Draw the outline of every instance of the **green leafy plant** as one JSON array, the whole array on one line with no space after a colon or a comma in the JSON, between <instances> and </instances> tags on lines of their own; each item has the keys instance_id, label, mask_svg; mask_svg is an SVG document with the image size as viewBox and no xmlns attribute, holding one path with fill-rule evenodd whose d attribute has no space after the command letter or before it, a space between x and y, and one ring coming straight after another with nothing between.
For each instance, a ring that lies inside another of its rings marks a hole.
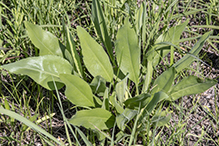
<instances>
[{"instance_id":1,"label":"green leafy plant","mask_svg":"<svg viewBox=\"0 0 219 146\"><path fill-rule=\"evenodd\" d=\"M86 30L79 26L77 28L77 34L79 38L81 47L83 59L81 60L70 32L66 26L65 31L67 43L64 46L55 36L36 25L26 22L25 23L28 35L33 44L40 49L40 56L27 58L13 63L1 66L4 69L12 73L27 75L40 85L49 90L59 89L66 85L65 94L67 99L75 105L82 108L67 121L74 126L82 126L88 129L94 130L98 135L99 140L106 138L110 139L113 144L126 137L120 137L121 133L125 134L127 130L132 129L127 136L130 145L135 142L140 133L147 136L147 142L154 144L149 139L154 136L150 133L158 127L166 125L171 118L171 111L167 110L163 111L161 109L164 102L172 102L184 96L203 92L217 83L217 81L208 79L202 79L195 76L190 76L182 79L181 81L175 82L176 78L180 77L180 72L192 63L200 51L204 43L208 38L211 32L209 32L200 37L198 42L194 46L186 55L176 62L171 57L170 67L154 80L152 78L153 70L165 56L169 53L173 55L174 48L178 48L180 37L188 22L187 21L171 28L157 38L153 45L147 50L141 47L141 42L144 37L138 37L143 19L135 19L134 25L129 22L130 16L125 17L123 26L117 31L116 40L113 44L109 35L107 25L104 23L105 19L99 1L93 0L92 14L93 20L97 34L104 46L104 48L92 38ZM104 132L110 132L110 128L115 128L114 124L121 130L114 138ZM8 111L3 110L5 114ZM137 12L137 15L142 12Z\"/></svg>"}]
</instances>

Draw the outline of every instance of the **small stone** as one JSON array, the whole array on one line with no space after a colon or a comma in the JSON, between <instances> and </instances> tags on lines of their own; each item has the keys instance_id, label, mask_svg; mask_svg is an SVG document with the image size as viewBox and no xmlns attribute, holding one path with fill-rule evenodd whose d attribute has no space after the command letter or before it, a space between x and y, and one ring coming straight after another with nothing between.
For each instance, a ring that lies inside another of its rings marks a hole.
<instances>
[{"instance_id":1,"label":"small stone","mask_svg":"<svg viewBox=\"0 0 219 146\"><path fill-rule=\"evenodd\" d=\"M211 95L206 96L207 99L210 99L211 97Z\"/></svg>"},{"instance_id":2,"label":"small stone","mask_svg":"<svg viewBox=\"0 0 219 146\"><path fill-rule=\"evenodd\" d=\"M214 101L213 100L209 100L209 104L214 105Z\"/></svg>"}]
</instances>

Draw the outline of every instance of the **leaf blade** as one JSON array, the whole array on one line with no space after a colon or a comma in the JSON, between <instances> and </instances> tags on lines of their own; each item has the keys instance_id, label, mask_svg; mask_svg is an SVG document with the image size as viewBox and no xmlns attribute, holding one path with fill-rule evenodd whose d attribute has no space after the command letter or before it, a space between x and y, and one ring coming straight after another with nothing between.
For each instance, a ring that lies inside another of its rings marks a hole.
<instances>
[{"instance_id":1,"label":"leaf blade","mask_svg":"<svg viewBox=\"0 0 219 146\"><path fill-rule=\"evenodd\" d=\"M194 57L192 57L198 55L198 54L201 50L203 46L205 41L207 40L210 35L211 32L208 32L204 34L197 43L193 46L192 50L190 50L190 52L178 61L173 65L177 71L178 72L179 72L188 66L194 61Z\"/></svg>"},{"instance_id":2,"label":"leaf blade","mask_svg":"<svg viewBox=\"0 0 219 146\"><path fill-rule=\"evenodd\" d=\"M155 46L152 47L152 49L150 49L146 55L148 60L154 61L153 62L153 66L155 66L159 63L160 57L160 56L163 57L167 55L170 51L170 46L159 44L160 43L165 42L169 42L173 44L173 45L177 45L179 43L178 40L179 40L181 35L189 21L188 19L187 21L179 25L172 27L166 32L165 33L160 35L155 42Z\"/></svg>"},{"instance_id":3,"label":"leaf blade","mask_svg":"<svg viewBox=\"0 0 219 146\"><path fill-rule=\"evenodd\" d=\"M81 44L82 49L82 53L84 57L83 59L85 64L89 71L93 76L96 76L100 75L108 81L110 82L113 78L113 71L112 66L107 55L104 51L102 47L81 27L77 27L77 31Z\"/></svg>"},{"instance_id":4,"label":"leaf blade","mask_svg":"<svg viewBox=\"0 0 219 146\"><path fill-rule=\"evenodd\" d=\"M174 67L172 67L168 69L159 76L155 81L153 85L154 88L153 89L151 92L151 94L153 94L161 90L162 92L163 90L166 94L168 92L172 85L174 80L175 74L176 72Z\"/></svg>"},{"instance_id":5,"label":"leaf blade","mask_svg":"<svg viewBox=\"0 0 219 146\"><path fill-rule=\"evenodd\" d=\"M118 117L117 115L116 120L117 126L120 128L118 129L124 130L125 128L125 124L127 123L135 117L138 112L137 110L133 110L126 108L123 113L121 113Z\"/></svg>"},{"instance_id":6,"label":"leaf blade","mask_svg":"<svg viewBox=\"0 0 219 146\"><path fill-rule=\"evenodd\" d=\"M104 109L100 108L95 108L97 109L86 110L82 110L77 112L69 121L69 123L75 125L80 126L84 126L86 128L96 129L97 128L101 130L112 128L115 120L113 115L108 111Z\"/></svg>"},{"instance_id":7,"label":"leaf blade","mask_svg":"<svg viewBox=\"0 0 219 146\"><path fill-rule=\"evenodd\" d=\"M146 93L143 93L139 95L132 98L127 99L124 103L126 106L127 107L131 109L135 109L134 108L138 109L139 107L142 108L144 107L149 103L151 95Z\"/></svg>"},{"instance_id":8,"label":"leaf blade","mask_svg":"<svg viewBox=\"0 0 219 146\"><path fill-rule=\"evenodd\" d=\"M124 74L130 73L129 74L129 78L137 84L138 84L138 79L140 67L140 50L138 46L138 43L137 36L134 30L129 27L131 27L129 23L128 18L126 18L125 21L125 23L123 27L119 29L116 39L117 39L116 44L116 55L117 59L120 64L120 68Z\"/></svg>"},{"instance_id":9,"label":"leaf blade","mask_svg":"<svg viewBox=\"0 0 219 146\"><path fill-rule=\"evenodd\" d=\"M195 76L189 76L189 77L182 79L178 84L173 87L170 93L170 99L173 101L183 96L195 94L197 94L205 91L217 83L217 81L216 80L212 80L208 79L205 81L204 81L199 78Z\"/></svg>"},{"instance_id":10,"label":"leaf blade","mask_svg":"<svg viewBox=\"0 0 219 146\"><path fill-rule=\"evenodd\" d=\"M66 87L66 89L65 94L70 101L74 104L80 106L92 106L94 107L95 105L93 100L93 96L92 91L89 85L82 79L77 76L74 75L60 74L60 79L65 83Z\"/></svg>"},{"instance_id":11,"label":"leaf blade","mask_svg":"<svg viewBox=\"0 0 219 146\"><path fill-rule=\"evenodd\" d=\"M104 44L110 57L112 62L114 62L113 57L113 53L111 40L108 33L107 26L105 20L104 14L102 9L100 5L100 2L96 0L93 0L92 3L92 20L94 24L96 31L100 39Z\"/></svg>"},{"instance_id":12,"label":"leaf blade","mask_svg":"<svg viewBox=\"0 0 219 146\"><path fill-rule=\"evenodd\" d=\"M124 95L125 97L125 93L127 89L127 77L129 76L126 76L126 77L116 84L116 89L115 89L117 97L120 103L122 104L125 100Z\"/></svg>"},{"instance_id":13,"label":"leaf blade","mask_svg":"<svg viewBox=\"0 0 219 146\"><path fill-rule=\"evenodd\" d=\"M76 47L72 36L70 32L68 27L66 27L66 31L67 43L66 47L69 51L70 53L71 51L72 59L74 60L74 64L77 71L81 77L83 76L83 72L80 58L76 49Z\"/></svg>"},{"instance_id":14,"label":"leaf blade","mask_svg":"<svg viewBox=\"0 0 219 146\"><path fill-rule=\"evenodd\" d=\"M70 65L68 61L67 61L61 57L53 55L44 55L46 56L32 57L26 58L13 63L1 66L3 68L7 70L12 73L19 74L27 75L30 77L39 84L45 88L49 90L53 90L55 89L53 86L53 78L54 80L54 81L61 82L61 81L59 78L59 74L63 73L66 74L71 74L72 70L72 66ZM60 88L64 85L63 84L59 86L57 87Z\"/></svg>"},{"instance_id":15,"label":"leaf blade","mask_svg":"<svg viewBox=\"0 0 219 146\"><path fill-rule=\"evenodd\" d=\"M51 33L47 31L45 31L40 27L31 23L26 21L25 24L27 31L28 35L30 38L33 44L39 49L40 49L40 56L47 55L57 55L62 57L63 55L60 47L60 43L57 37L56 37Z\"/></svg>"}]
</instances>

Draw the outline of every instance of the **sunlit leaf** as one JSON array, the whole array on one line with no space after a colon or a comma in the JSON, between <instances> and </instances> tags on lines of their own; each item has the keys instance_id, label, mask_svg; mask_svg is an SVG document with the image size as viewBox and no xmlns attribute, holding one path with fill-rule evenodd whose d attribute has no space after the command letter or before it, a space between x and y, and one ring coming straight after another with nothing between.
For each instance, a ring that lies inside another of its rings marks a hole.
<instances>
[{"instance_id":1,"label":"sunlit leaf","mask_svg":"<svg viewBox=\"0 0 219 146\"><path fill-rule=\"evenodd\" d=\"M156 41L155 42L155 46L154 46L148 51L147 55L147 59L153 61L153 66L156 66L159 62L160 58L166 56L170 51L170 46L168 45L163 45L158 43L167 42L168 42L174 45L176 45L180 42L177 41L179 40L181 35L189 21L188 19L187 21L179 25L172 27L166 32L158 37Z\"/></svg>"},{"instance_id":2,"label":"sunlit leaf","mask_svg":"<svg viewBox=\"0 0 219 146\"><path fill-rule=\"evenodd\" d=\"M123 103L125 100L124 95L125 97L125 93L127 89L127 78L128 76L125 77L125 78L116 84L116 88L115 91L116 89L116 94L118 99L120 103Z\"/></svg>"},{"instance_id":3,"label":"sunlit leaf","mask_svg":"<svg viewBox=\"0 0 219 146\"><path fill-rule=\"evenodd\" d=\"M26 30L27 28L27 33L30 38L30 39L35 46L40 50L40 54L41 56L46 55L54 55L63 56L60 46L61 45L57 37L55 36L51 33L47 31L45 31L39 26L33 24L29 22L25 22Z\"/></svg>"},{"instance_id":4,"label":"sunlit leaf","mask_svg":"<svg viewBox=\"0 0 219 146\"><path fill-rule=\"evenodd\" d=\"M112 46L111 39L109 36L106 23L105 21L104 14L102 8L100 4L100 1L96 0L92 0L92 17L91 17L95 27L97 33L100 39L104 44L110 57L111 57L112 60L113 58L113 50ZM114 61L113 59L112 61Z\"/></svg>"},{"instance_id":5,"label":"sunlit leaf","mask_svg":"<svg viewBox=\"0 0 219 146\"><path fill-rule=\"evenodd\" d=\"M80 106L95 106L93 99L93 96L92 91L90 87L84 80L79 77L74 75L60 74L60 79L65 83L66 87L65 95L67 96L68 100L69 100L74 104Z\"/></svg>"},{"instance_id":6,"label":"sunlit leaf","mask_svg":"<svg viewBox=\"0 0 219 146\"><path fill-rule=\"evenodd\" d=\"M123 114L124 109L123 108L117 101L116 96L114 91L113 93L109 98L109 100L111 103L115 108L117 112L121 114L122 112Z\"/></svg>"},{"instance_id":7,"label":"sunlit leaf","mask_svg":"<svg viewBox=\"0 0 219 146\"><path fill-rule=\"evenodd\" d=\"M99 75L106 79L106 81L110 81L109 82L113 79L113 69L108 57L106 53L102 47L86 32L83 28L78 26L77 28L77 32L81 43L83 58L84 63L88 70L93 76L97 76Z\"/></svg>"},{"instance_id":8,"label":"sunlit leaf","mask_svg":"<svg viewBox=\"0 0 219 146\"><path fill-rule=\"evenodd\" d=\"M82 110L77 112L69 121L69 123L70 123L77 126L82 126L89 129L89 128L93 129L97 129L97 128L101 130L108 129L112 127L113 127L115 121L115 117L108 111L104 109L100 108L94 108L96 109L86 110Z\"/></svg>"},{"instance_id":9,"label":"sunlit leaf","mask_svg":"<svg viewBox=\"0 0 219 146\"><path fill-rule=\"evenodd\" d=\"M148 60L147 65L147 69L146 74L144 79L144 83L142 89L142 93L147 92L150 86L151 80L152 80L153 70L152 61L150 60Z\"/></svg>"},{"instance_id":10,"label":"sunlit leaf","mask_svg":"<svg viewBox=\"0 0 219 146\"><path fill-rule=\"evenodd\" d=\"M54 81L59 82L57 85L58 89L62 87L63 87L62 81L59 78L59 74L71 74L72 72L72 66L69 64L70 63L61 57L54 55L44 55L46 56L32 57L26 58L13 63L1 66L3 68L7 70L12 73L19 74L27 75L33 79L36 82L42 86L49 90L54 90L55 88L54 89L53 78L54 80Z\"/></svg>"},{"instance_id":11,"label":"sunlit leaf","mask_svg":"<svg viewBox=\"0 0 219 146\"><path fill-rule=\"evenodd\" d=\"M106 109L104 110L109 110L109 101L108 88L106 88L103 96L103 103L101 108Z\"/></svg>"},{"instance_id":12,"label":"sunlit leaf","mask_svg":"<svg viewBox=\"0 0 219 146\"><path fill-rule=\"evenodd\" d=\"M73 64L74 62L75 69L81 77L83 76L83 72L80 58L76 49L76 47L72 36L67 26L66 31L66 35L67 39L66 50L68 50L70 52L72 59Z\"/></svg>"},{"instance_id":13,"label":"sunlit leaf","mask_svg":"<svg viewBox=\"0 0 219 146\"><path fill-rule=\"evenodd\" d=\"M123 27L119 29L117 34L116 41L116 54L117 60L119 64L120 68L124 74L130 73L129 74L129 78L137 84L138 84L138 79L140 68L140 49L138 46L138 41L137 36L134 30L135 29L132 29L128 19L128 16L125 20L125 23Z\"/></svg>"}]
</instances>

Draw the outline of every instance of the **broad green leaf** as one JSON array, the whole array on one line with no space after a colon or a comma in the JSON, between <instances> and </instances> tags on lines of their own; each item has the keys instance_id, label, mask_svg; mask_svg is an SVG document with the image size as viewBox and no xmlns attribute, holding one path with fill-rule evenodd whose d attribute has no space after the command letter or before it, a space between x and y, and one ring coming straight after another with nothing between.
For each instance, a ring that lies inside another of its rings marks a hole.
<instances>
[{"instance_id":1,"label":"broad green leaf","mask_svg":"<svg viewBox=\"0 0 219 146\"><path fill-rule=\"evenodd\" d=\"M179 25L172 27L166 32L158 37L158 38L155 42L155 46L154 46L148 51L147 56L148 60L154 61L153 62L153 66L156 66L159 62L160 58L166 56L170 51L170 46L159 44L160 43L165 42L169 42L174 45L178 45L180 37L185 28L189 21L188 19L187 21Z\"/></svg>"},{"instance_id":2,"label":"broad green leaf","mask_svg":"<svg viewBox=\"0 0 219 146\"><path fill-rule=\"evenodd\" d=\"M145 18L144 3L142 4L141 5L139 9L137 9L135 17L135 22L137 34L139 33L141 28L144 23L145 19L143 18Z\"/></svg>"},{"instance_id":3,"label":"broad green leaf","mask_svg":"<svg viewBox=\"0 0 219 146\"><path fill-rule=\"evenodd\" d=\"M92 106L94 107L95 105L93 100L93 96L92 91L90 87L84 80L77 76L73 75L64 74L60 74L60 78L64 83L66 85L66 89L65 94L68 99L69 100L74 104L80 106Z\"/></svg>"},{"instance_id":4,"label":"broad green leaf","mask_svg":"<svg viewBox=\"0 0 219 146\"><path fill-rule=\"evenodd\" d=\"M133 110L126 108L123 113L116 117L116 121L117 125L119 128L119 129L124 130L126 126L125 124L126 124L135 117L138 112L137 110Z\"/></svg>"},{"instance_id":5,"label":"broad green leaf","mask_svg":"<svg viewBox=\"0 0 219 146\"><path fill-rule=\"evenodd\" d=\"M171 118L171 113L170 113L166 111L162 111L162 112L156 114L152 117L151 121L154 125L159 126L163 126L167 124L167 122L168 124Z\"/></svg>"},{"instance_id":6,"label":"broad green leaf","mask_svg":"<svg viewBox=\"0 0 219 146\"><path fill-rule=\"evenodd\" d=\"M139 104L141 109L142 108L146 106L150 101L150 99L151 95L146 93L142 93L144 94L141 94L132 98L127 99L124 103L126 106L127 107L131 109L138 108L139 108Z\"/></svg>"},{"instance_id":7,"label":"broad green leaf","mask_svg":"<svg viewBox=\"0 0 219 146\"><path fill-rule=\"evenodd\" d=\"M90 84L90 86L94 94L98 94L99 96L103 96L106 89L106 83L105 79L100 76L96 76L96 78L95 76Z\"/></svg>"},{"instance_id":8,"label":"broad green leaf","mask_svg":"<svg viewBox=\"0 0 219 146\"><path fill-rule=\"evenodd\" d=\"M182 58L173 65L174 68L175 66L176 71L179 72L188 66L193 62L195 58L201 50L205 42L208 38L209 37L211 32L206 32L208 33L205 33L193 47L189 52L189 53Z\"/></svg>"},{"instance_id":9,"label":"broad green leaf","mask_svg":"<svg viewBox=\"0 0 219 146\"><path fill-rule=\"evenodd\" d=\"M112 62L114 62L113 57L114 59L113 54L113 50L112 46L111 39L108 34L107 26L105 20L103 11L100 4L100 1L96 0L92 0L92 17L91 17L95 27L97 33L100 39L104 44L110 57Z\"/></svg>"},{"instance_id":10,"label":"broad green leaf","mask_svg":"<svg viewBox=\"0 0 219 146\"><path fill-rule=\"evenodd\" d=\"M3 68L7 70L12 73L19 74L27 75L33 79L36 82L42 86L49 90L54 90L55 88L54 89L53 78L54 80L54 81L59 82L57 85L58 89L62 87L63 87L62 81L59 78L59 74L71 74L72 72L72 67L69 63L69 62L62 58L62 57L54 55L44 55L46 56L32 57L26 58L13 63L1 66Z\"/></svg>"},{"instance_id":11,"label":"broad green leaf","mask_svg":"<svg viewBox=\"0 0 219 146\"><path fill-rule=\"evenodd\" d=\"M177 84L174 86L170 92L170 97L169 99L173 101L178 99L179 98L183 96L195 94L201 93L205 91L216 84L217 82L216 80L206 79L205 81L195 76L190 76L183 79Z\"/></svg>"},{"instance_id":12,"label":"broad green leaf","mask_svg":"<svg viewBox=\"0 0 219 146\"><path fill-rule=\"evenodd\" d=\"M81 61L77 51L76 48L73 38L67 26L66 29L66 33L67 41L66 48L70 53L73 61L71 62L74 62L75 69L81 77L83 76L83 72L81 64Z\"/></svg>"},{"instance_id":13,"label":"broad green leaf","mask_svg":"<svg viewBox=\"0 0 219 146\"><path fill-rule=\"evenodd\" d=\"M143 46L143 48L145 48L147 40L146 36L147 38L147 30L148 32L146 22L147 17L146 19L147 15L146 17L147 13L147 2L145 1L141 4L143 5L142 20L142 29L141 33L140 33ZM143 53L144 51L146 49L143 49ZM152 36L152 33L151 34Z\"/></svg>"},{"instance_id":14,"label":"broad green leaf","mask_svg":"<svg viewBox=\"0 0 219 146\"><path fill-rule=\"evenodd\" d=\"M169 96L164 92L160 91L160 92L155 93L152 99L146 107L145 110L147 113L147 114L151 115L150 114L159 102L163 100L168 98Z\"/></svg>"},{"instance_id":15,"label":"broad green leaf","mask_svg":"<svg viewBox=\"0 0 219 146\"><path fill-rule=\"evenodd\" d=\"M175 77L175 74L176 72L174 67L172 67L168 69L159 76L155 81L153 85L153 91L152 89L151 94L153 94L159 91L164 91L166 93L168 92L172 85Z\"/></svg>"},{"instance_id":16,"label":"broad green leaf","mask_svg":"<svg viewBox=\"0 0 219 146\"><path fill-rule=\"evenodd\" d=\"M147 71L145 76L144 83L142 89L142 93L149 91L148 90L152 79L153 71L152 61L148 60L147 65Z\"/></svg>"},{"instance_id":17,"label":"broad green leaf","mask_svg":"<svg viewBox=\"0 0 219 146\"><path fill-rule=\"evenodd\" d=\"M117 34L116 41L116 54L117 60L119 64L120 68L124 74L130 73L129 74L129 78L137 84L138 84L138 78L140 70L140 49L138 46L138 41L137 36L134 30L132 29L127 17L125 20L125 23L123 27L119 29Z\"/></svg>"},{"instance_id":18,"label":"broad green leaf","mask_svg":"<svg viewBox=\"0 0 219 146\"><path fill-rule=\"evenodd\" d=\"M55 137L46 131L44 130L40 127L32 122L26 118L12 111L5 109L1 107L0 108L0 113L1 113L16 119L20 121L29 127L43 135L49 138L55 142L56 144L61 145L62 145L62 143L58 141Z\"/></svg>"},{"instance_id":19,"label":"broad green leaf","mask_svg":"<svg viewBox=\"0 0 219 146\"><path fill-rule=\"evenodd\" d=\"M108 57L103 48L87 33L82 27L78 26L77 29L78 36L80 40L82 49L83 58L85 65L90 73L94 76L96 76L100 75L108 81L110 82L113 78L113 69Z\"/></svg>"},{"instance_id":20,"label":"broad green leaf","mask_svg":"<svg viewBox=\"0 0 219 146\"><path fill-rule=\"evenodd\" d=\"M111 103L115 108L117 112L121 114L121 112L122 114L124 110L122 106L118 103L116 99L115 92L113 92L111 96L110 95L109 100Z\"/></svg>"},{"instance_id":21,"label":"broad green leaf","mask_svg":"<svg viewBox=\"0 0 219 146\"><path fill-rule=\"evenodd\" d=\"M104 110L109 110L109 100L108 96L109 92L108 94L108 88L106 88L104 94L103 99L103 103L101 108L106 109Z\"/></svg>"},{"instance_id":22,"label":"broad green leaf","mask_svg":"<svg viewBox=\"0 0 219 146\"><path fill-rule=\"evenodd\" d=\"M96 109L86 110L82 110L77 112L69 121L70 124L78 126L82 126L86 128L97 129L97 128L101 130L108 129L112 127L113 127L115 121L115 117L108 111L104 109L100 108L94 108Z\"/></svg>"},{"instance_id":23,"label":"broad green leaf","mask_svg":"<svg viewBox=\"0 0 219 146\"><path fill-rule=\"evenodd\" d=\"M127 80L128 74L125 78L116 84L116 87L115 91L116 89L116 94L118 99L120 103L123 103L125 100L124 95L125 97L125 93L127 89Z\"/></svg>"},{"instance_id":24,"label":"broad green leaf","mask_svg":"<svg viewBox=\"0 0 219 146\"><path fill-rule=\"evenodd\" d=\"M60 43L57 37L50 33L51 32L45 31L39 26L33 24L29 22L25 22L25 24L27 31L29 37L33 44L39 49L40 49L40 56L47 55L54 55L63 56L62 51L60 47Z\"/></svg>"}]
</instances>

